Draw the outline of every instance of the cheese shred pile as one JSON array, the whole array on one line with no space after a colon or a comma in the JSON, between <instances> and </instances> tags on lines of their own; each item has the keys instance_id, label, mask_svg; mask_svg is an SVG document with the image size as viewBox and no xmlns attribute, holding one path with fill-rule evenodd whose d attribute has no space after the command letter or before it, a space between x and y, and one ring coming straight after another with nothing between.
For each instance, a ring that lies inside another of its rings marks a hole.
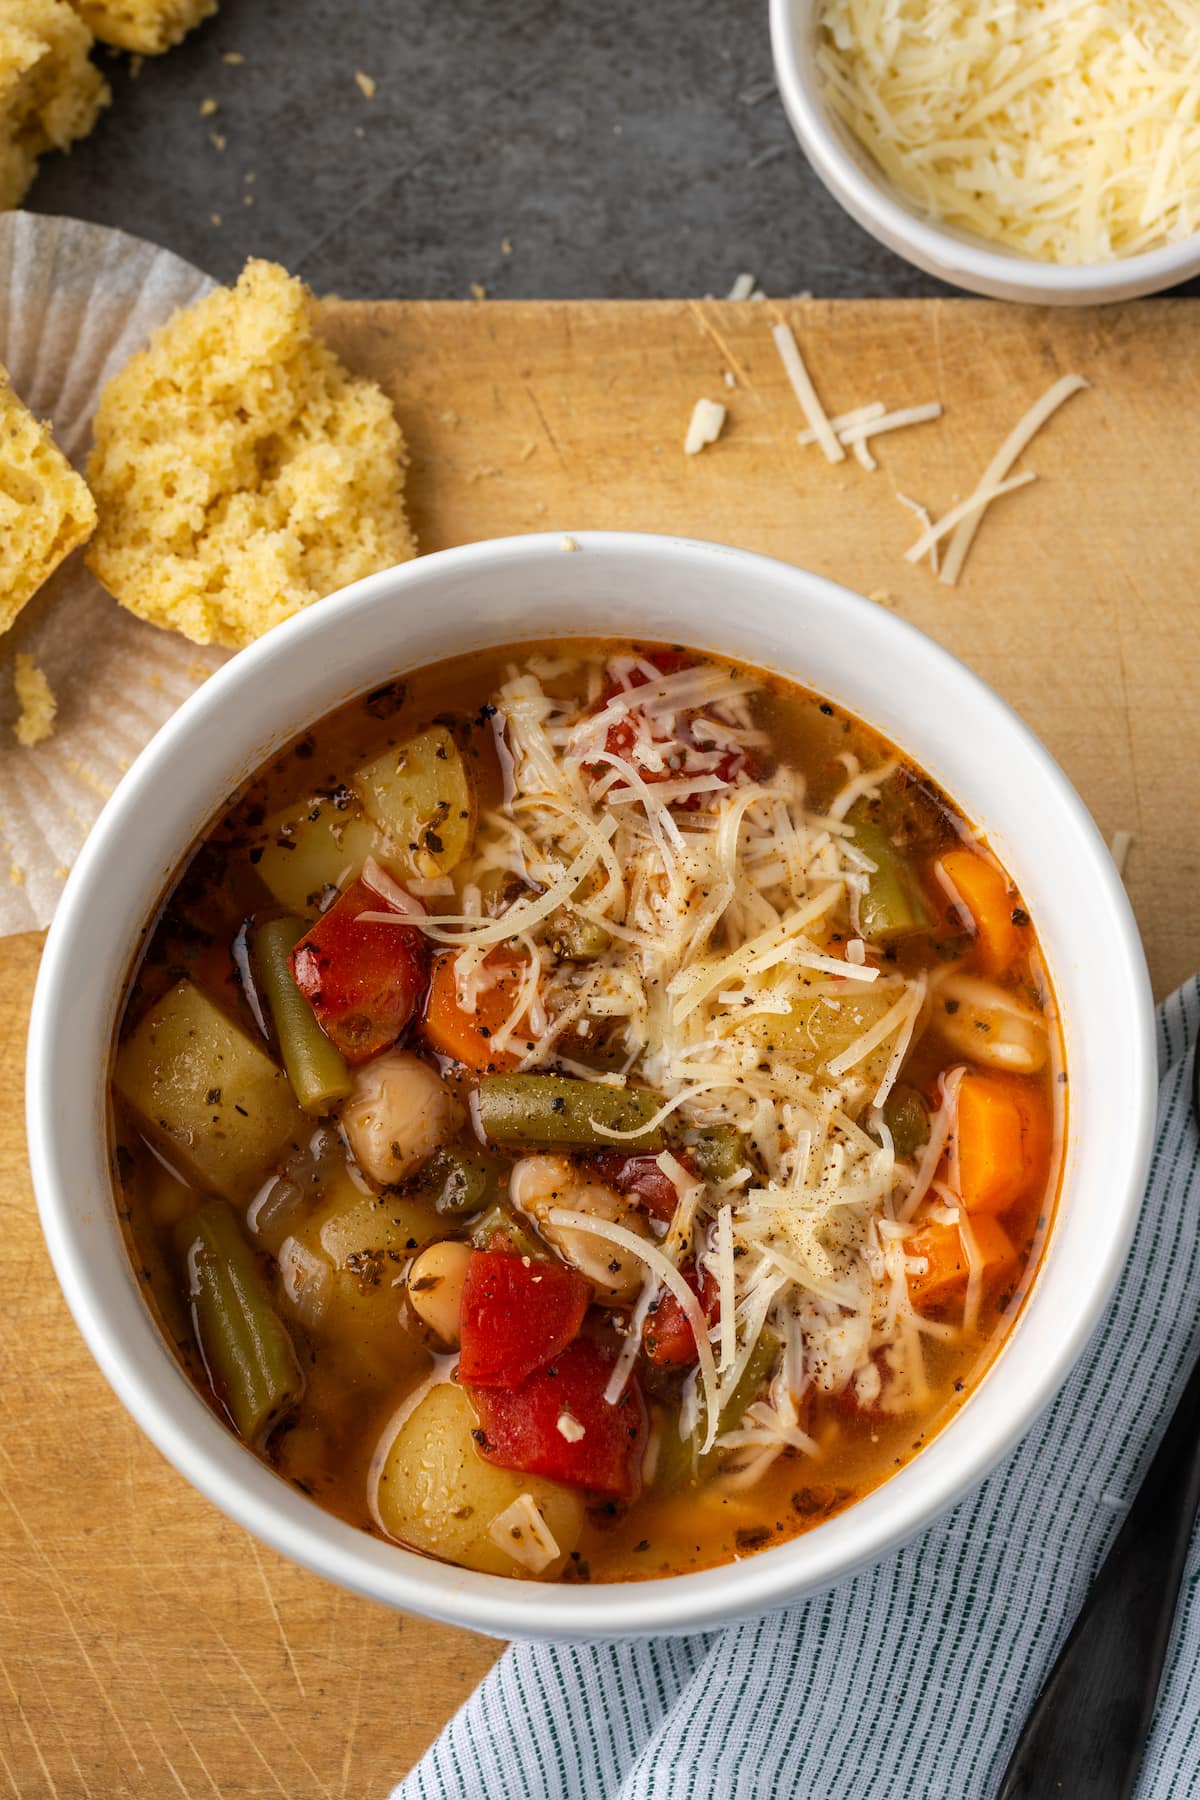
<instances>
[{"instance_id":1,"label":"cheese shred pile","mask_svg":"<svg viewBox=\"0 0 1200 1800\"><path fill-rule=\"evenodd\" d=\"M664 1096L658 1118L687 1133L732 1125L751 1157L726 1180L695 1180L669 1151L658 1159L679 1195L674 1219L652 1240L611 1219L577 1212L564 1192L549 1223L592 1233L642 1260L645 1284L611 1388L624 1384L648 1305L661 1287L673 1293L698 1333L699 1365L685 1385L678 1429L728 1453L727 1478L750 1483L785 1449L816 1450L804 1429L807 1396L866 1382L880 1411L906 1412L927 1393L925 1343L959 1328L919 1314L909 1296L911 1218L934 1172L896 1155L881 1109L931 1008L926 975L905 975L858 933L858 907L874 865L857 847L846 814L894 773L894 762L864 768L847 752L845 785L828 806L813 808L798 768L768 761L769 739L756 723L755 679L717 665L688 666L666 673L631 652L608 660L536 657L511 670L495 695L497 741L505 774L505 803L482 816L474 854L457 878L460 912L420 921L437 942L456 943L459 994L477 994L492 976L487 959L502 940L528 960L504 1036L525 1069L548 1069L623 1086L630 1077ZM765 1336L777 1347L765 1395L732 1421L721 1416ZM595 939L588 959L564 957L536 925L561 919L563 907ZM721 1297L720 1320L710 1330L678 1268L694 1259L712 1275ZM954 1102L952 1081L934 1134L948 1131Z\"/></svg>"},{"instance_id":2,"label":"cheese shred pile","mask_svg":"<svg viewBox=\"0 0 1200 1800\"><path fill-rule=\"evenodd\" d=\"M821 0L817 64L827 101L903 196L934 219L1039 260L1061 264L1102 263L1183 239L1200 230L1200 6L1193 0L862 0Z\"/></svg>"}]
</instances>

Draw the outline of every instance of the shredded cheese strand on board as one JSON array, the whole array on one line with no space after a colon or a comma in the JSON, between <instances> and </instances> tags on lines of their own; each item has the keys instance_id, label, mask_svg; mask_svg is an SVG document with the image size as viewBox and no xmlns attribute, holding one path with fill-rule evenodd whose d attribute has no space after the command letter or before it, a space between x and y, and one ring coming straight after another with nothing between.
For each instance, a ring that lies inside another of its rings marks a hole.
<instances>
[{"instance_id":1,"label":"shredded cheese strand on board","mask_svg":"<svg viewBox=\"0 0 1200 1800\"><path fill-rule=\"evenodd\" d=\"M963 515L947 551L940 578L944 585L955 585L987 504L1004 489L1004 479L1025 448L1062 404L1089 385L1079 374L1068 374L1052 385L1029 409L1008 435L989 464L972 498L982 500L980 506Z\"/></svg>"},{"instance_id":2,"label":"shredded cheese strand on board","mask_svg":"<svg viewBox=\"0 0 1200 1800\"><path fill-rule=\"evenodd\" d=\"M773 327L772 335L790 382L816 440L831 464L845 460L845 452L820 401L790 327L782 322Z\"/></svg>"}]
</instances>

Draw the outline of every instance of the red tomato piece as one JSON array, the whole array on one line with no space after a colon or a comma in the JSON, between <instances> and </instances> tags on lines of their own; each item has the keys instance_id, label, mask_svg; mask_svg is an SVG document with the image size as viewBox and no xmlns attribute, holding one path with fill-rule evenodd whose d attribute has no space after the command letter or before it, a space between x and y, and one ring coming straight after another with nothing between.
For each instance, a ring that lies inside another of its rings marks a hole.
<instances>
[{"instance_id":1,"label":"red tomato piece","mask_svg":"<svg viewBox=\"0 0 1200 1800\"><path fill-rule=\"evenodd\" d=\"M536 1370L550 1362L577 1336L591 1298L591 1287L579 1272L557 1263L531 1262L517 1255L489 1250L473 1252L464 1281L460 1319L461 1343L459 1374L463 1383L480 1388L515 1388Z\"/></svg>"},{"instance_id":2,"label":"red tomato piece","mask_svg":"<svg viewBox=\"0 0 1200 1800\"><path fill-rule=\"evenodd\" d=\"M667 1290L661 1290L657 1302L647 1315L643 1328L643 1349L649 1361L660 1365L690 1364L697 1360L695 1337L692 1325L676 1297ZM680 1267L681 1277L696 1296L709 1325L716 1322L720 1312L718 1283L707 1269L701 1272L693 1264Z\"/></svg>"},{"instance_id":3,"label":"red tomato piece","mask_svg":"<svg viewBox=\"0 0 1200 1800\"><path fill-rule=\"evenodd\" d=\"M690 731L686 723L681 726L681 738L675 742L664 738L656 741L668 747L665 759L667 766L656 768L645 767L633 754L638 742L638 731L629 718L614 722L607 730L605 745L608 753L632 762L642 780L650 784L679 778L680 768L670 766L672 761L679 762L687 748L694 747ZM723 785L732 785L743 772L754 773L757 763L750 753L740 750L726 750L711 771ZM694 666L694 659L682 652L668 649L651 652L645 659L663 675L669 675ZM649 684L649 678L639 668L629 671L625 687L612 682L602 694L597 707L601 711L616 694ZM685 810L697 810L705 804L705 794L694 794L678 804Z\"/></svg>"},{"instance_id":4,"label":"red tomato piece","mask_svg":"<svg viewBox=\"0 0 1200 1800\"><path fill-rule=\"evenodd\" d=\"M427 951L424 935L361 878L352 885L297 944L292 953L292 972L298 987L311 1004L320 1026L350 1065L360 1064L393 1044L411 1020L426 984ZM375 920L360 923L360 915L395 912L395 922Z\"/></svg>"},{"instance_id":5,"label":"red tomato piece","mask_svg":"<svg viewBox=\"0 0 1200 1800\"><path fill-rule=\"evenodd\" d=\"M653 1217L669 1221L673 1215L678 1201L678 1194L674 1182L659 1166L655 1155L628 1155L620 1151L602 1151L586 1159L587 1167L606 1185L637 1200ZM678 1157L684 1167L695 1173L685 1153Z\"/></svg>"},{"instance_id":6,"label":"red tomato piece","mask_svg":"<svg viewBox=\"0 0 1200 1800\"><path fill-rule=\"evenodd\" d=\"M516 1390L477 1388L470 1393L480 1419L479 1447L484 1458L498 1466L545 1477L600 1494L631 1499L638 1493L646 1427L645 1403L635 1375L631 1377L620 1400L613 1406L604 1397L614 1358L590 1339L578 1338L544 1368L535 1372Z\"/></svg>"}]
</instances>

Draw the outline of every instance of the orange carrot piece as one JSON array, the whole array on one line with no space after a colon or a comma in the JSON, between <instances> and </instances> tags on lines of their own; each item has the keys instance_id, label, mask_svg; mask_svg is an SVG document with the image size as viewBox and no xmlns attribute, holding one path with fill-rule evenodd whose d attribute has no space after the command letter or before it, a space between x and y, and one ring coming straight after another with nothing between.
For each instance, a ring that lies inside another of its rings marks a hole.
<instances>
[{"instance_id":1,"label":"orange carrot piece","mask_svg":"<svg viewBox=\"0 0 1200 1800\"><path fill-rule=\"evenodd\" d=\"M953 1298L966 1287L970 1266L959 1227L931 1220L905 1242L906 1256L925 1258L926 1270L908 1275L910 1297L918 1307L936 1306ZM988 1286L1016 1263L1016 1251L1002 1225L990 1214L982 1214L970 1221L977 1248L984 1264L983 1279Z\"/></svg>"},{"instance_id":2,"label":"orange carrot piece","mask_svg":"<svg viewBox=\"0 0 1200 1800\"><path fill-rule=\"evenodd\" d=\"M984 856L964 847L948 851L937 861L936 870L944 890L956 897L969 914L974 930L973 959L982 973L993 977L1002 973L1020 953L1022 946L1022 928L1013 919L1017 898L1002 871Z\"/></svg>"},{"instance_id":3,"label":"orange carrot piece","mask_svg":"<svg viewBox=\"0 0 1200 1800\"><path fill-rule=\"evenodd\" d=\"M456 951L444 951L434 958L422 1032L425 1041L435 1052L452 1058L478 1073L497 1072L513 1069L520 1059L520 1051L492 1048L491 1038L506 1023L518 993L524 968L524 960L496 951L484 963L495 979L479 993L474 1011L467 1011L459 1004L455 973Z\"/></svg>"},{"instance_id":4,"label":"orange carrot piece","mask_svg":"<svg viewBox=\"0 0 1200 1800\"><path fill-rule=\"evenodd\" d=\"M969 1071L959 1085L951 1159L952 1174L964 1206L972 1216L1004 1212L1045 1182L1048 1174L1051 1136L1047 1104L1039 1086L1017 1077Z\"/></svg>"}]
</instances>

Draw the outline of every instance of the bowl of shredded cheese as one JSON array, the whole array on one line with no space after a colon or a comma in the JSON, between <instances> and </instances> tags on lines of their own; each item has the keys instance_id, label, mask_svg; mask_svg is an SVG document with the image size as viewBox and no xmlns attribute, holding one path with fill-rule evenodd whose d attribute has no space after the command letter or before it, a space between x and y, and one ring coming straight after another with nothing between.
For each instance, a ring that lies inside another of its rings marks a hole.
<instances>
[{"instance_id":1,"label":"bowl of shredded cheese","mask_svg":"<svg viewBox=\"0 0 1200 1800\"><path fill-rule=\"evenodd\" d=\"M771 0L772 45L779 89L797 138L821 180L861 226L912 263L953 284L990 297L1054 304L1106 303L1162 290L1200 271L1200 7L1195 0L818 0Z\"/></svg>"}]
</instances>

